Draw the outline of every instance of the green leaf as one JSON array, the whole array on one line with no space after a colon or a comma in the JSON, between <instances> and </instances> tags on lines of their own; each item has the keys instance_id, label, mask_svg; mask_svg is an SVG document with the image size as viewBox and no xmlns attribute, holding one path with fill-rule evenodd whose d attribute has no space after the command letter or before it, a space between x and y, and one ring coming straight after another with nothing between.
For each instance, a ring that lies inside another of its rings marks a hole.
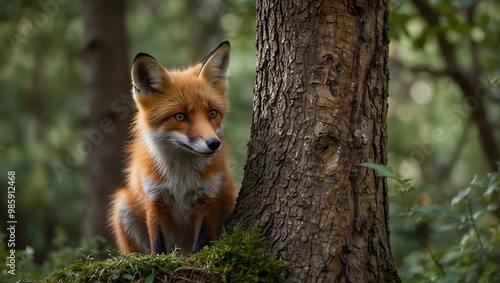
<instances>
[{"instance_id":1,"label":"green leaf","mask_svg":"<svg viewBox=\"0 0 500 283\"><path fill-rule=\"evenodd\" d=\"M500 76L494 76L490 81L490 82L492 85L496 85L500 84ZM500 162L497 162L497 165L500 165Z\"/></svg>"},{"instance_id":2,"label":"green leaf","mask_svg":"<svg viewBox=\"0 0 500 283\"><path fill-rule=\"evenodd\" d=\"M154 274L150 274L145 280L145 283L153 283L155 278L155 275Z\"/></svg>"},{"instance_id":3,"label":"green leaf","mask_svg":"<svg viewBox=\"0 0 500 283\"><path fill-rule=\"evenodd\" d=\"M482 14L482 15L477 17L476 22L481 25L487 25L489 24L491 20L489 15L486 13Z\"/></svg>"},{"instance_id":4,"label":"green leaf","mask_svg":"<svg viewBox=\"0 0 500 283\"><path fill-rule=\"evenodd\" d=\"M372 169L374 169L376 172L378 177L389 177L394 178L395 176L394 172L392 168L386 165L372 163L364 162L359 165Z\"/></svg>"},{"instance_id":5,"label":"green leaf","mask_svg":"<svg viewBox=\"0 0 500 283\"><path fill-rule=\"evenodd\" d=\"M415 190L416 188L415 186L407 184L408 183L405 183L401 189L402 192L410 192ZM404 181L406 182L408 181Z\"/></svg>"},{"instance_id":6,"label":"green leaf","mask_svg":"<svg viewBox=\"0 0 500 283\"><path fill-rule=\"evenodd\" d=\"M471 189L470 187L469 187L464 190L460 191L452 200L451 202L451 206L453 206L460 202L464 200L464 198L469 198Z\"/></svg>"},{"instance_id":7,"label":"green leaf","mask_svg":"<svg viewBox=\"0 0 500 283\"><path fill-rule=\"evenodd\" d=\"M481 215L485 213L487 211L484 209L483 209L476 211L472 216L473 220L474 220L478 219Z\"/></svg>"},{"instance_id":8,"label":"green leaf","mask_svg":"<svg viewBox=\"0 0 500 283\"><path fill-rule=\"evenodd\" d=\"M500 204L496 203L492 203L494 204L488 204L490 205L486 206L485 211L490 212L495 211L499 208Z\"/></svg>"},{"instance_id":9,"label":"green leaf","mask_svg":"<svg viewBox=\"0 0 500 283\"><path fill-rule=\"evenodd\" d=\"M439 205L429 205L431 206L423 205L414 205L414 209L415 211L414 216L417 223L426 222L432 219L436 219L442 217L447 217L451 218L450 215L449 209L443 206Z\"/></svg>"},{"instance_id":10,"label":"green leaf","mask_svg":"<svg viewBox=\"0 0 500 283\"><path fill-rule=\"evenodd\" d=\"M484 186L484 183L482 179L476 175L474 175L474 177L470 184L474 186Z\"/></svg>"},{"instance_id":11,"label":"green leaf","mask_svg":"<svg viewBox=\"0 0 500 283\"><path fill-rule=\"evenodd\" d=\"M492 172L494 173L489 173L487 177L488 178L487 185L486 183L487 188L484 194L484 197L486 197L490 195L495 191L500 191L500 172Z\"/></svg>"},{"instance_id":12,"label":"green leaf","mask_svg":"<svg viewBox=\"0 0 500 283\"><path fill-rule=\"evenodd\" d=\"M391 38L394 38L399 39L403 34L407 37L411 38L411 34L408 30L407 25L408 21L414 18L413 14L405 13L391 12L390 19L391 17L390 24L390 30L389 30Z\"/></svg>"},{"instance_id":13,"label":"green leaf","mask_svg":"<svg viewBox=\"0 0 500 283\"><path fill-rule=\"evenodd\" d=\"M388 192L391 193L399 193L403 192L402 188L399 186L391 186L388 188Z\"/></svg>"},{"instance_id":14,"label":"green leaf","mask_svg":"<svg viewBox=\"0 0 500 283\"><path fill-rule=\"evenodd\" d=\"M128 273L125 274L124 275L123 273L122 278L128 280L132 280L133 277L134 276Z\"/></svg>"}]
</instances>

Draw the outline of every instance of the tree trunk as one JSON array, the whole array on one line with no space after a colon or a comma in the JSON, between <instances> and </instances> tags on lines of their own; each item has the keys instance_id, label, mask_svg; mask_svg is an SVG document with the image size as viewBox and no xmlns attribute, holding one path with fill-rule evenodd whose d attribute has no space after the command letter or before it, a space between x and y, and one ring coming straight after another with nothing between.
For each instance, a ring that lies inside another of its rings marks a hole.
<instances>
[{"instance_id":1,"label":"tree trunk","mask_svg":"<svg viewBox=\"0 0 500 283\"><path fill-rule=\"evenodd\" d=\"M230 221L230 227L240 222L246 230L259 221L261 229L270 242L270 249L287 264L287 280L294 282L400 282L390 252L388 198L385 178L376 178L374 171L360 166L360 162L386 163L388 88L389 5L387 0L377 1L270 1L258 0L257 5L257 70L252 127L244 178L237 205Z\"/></svg>"},{"instance_id":2,"label":"tree trunk","mask_svg":"<svg viewBox=\"0 0 500 283\"><path fill-rule=\"evenodd\" d=\"M130 84L129 73L130 67L127 63L127 46L124 21L125 7L125 1L106 1L92 0L83 2L84 30L83 52L85 64L84 83L85 109L83 121L84 125L83 135L85 140L81 143L81 150L85 155L86 159L85 166L84 211L81 227L81 233L83 237L99 235L109 238L109 234L106 223L106 216L109 194L122 184L123 154L123 147L132 112L126 98L130 99Z\"/></svg>"}]
</instances>

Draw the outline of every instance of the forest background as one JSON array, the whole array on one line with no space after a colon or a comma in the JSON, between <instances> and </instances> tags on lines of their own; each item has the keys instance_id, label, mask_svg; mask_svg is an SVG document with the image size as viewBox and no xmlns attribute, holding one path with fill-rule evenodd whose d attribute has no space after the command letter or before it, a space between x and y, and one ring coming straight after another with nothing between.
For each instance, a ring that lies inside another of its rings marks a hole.
<instances>
[{"instance_id":1,"label":"forest background","mask_svg":"<svg viewBox=\"0 0 500 283\"><path fill-rule=\"evenodd\" d=\"M498 171L500 140L500 4L495 1L468 1L462 0L416 1L391 1L390 47L391 71L388 120L388 140L389 164L402 179L410 179L414 190L390 197L392 252L401 277L408 280L415 278L422 268L439 269L429 252L441 263L461 255L458 251L471 240L469 209L459 203L462 199L478 215L472 216L479 231L479 244L486 239L491 247L499 247L499 238L498 175L487 173ZM3 3L0 12L0 32L3 36L0 46L0 78L1 92L0 113L0 188L7 184L8 170L16 170L16 216L19 221L16 232L16 245L24 257L26 273L31 269L34 276L50 272L56 264L77 256L82 245L80 221L84 205L83 194L84 181L82 167L85 156L78 153L78 145L83 141L82 118L84 109L83 82L84 63L82 55L83 19L81 1L12 1ZM252 111L253 88L255 81L255 2L246 0L224 1L127 1L125 18L128 41L129 65L137 52L147 52L169 68L180 68L194 63L222 39L231 40L230 91L231 111L224 128L224 136L230 141L234 170L239 184L243 175ZM480 83L468 93L461 81L478 79ZM6 234L6 209L1 210L0 233ZM61 173L54 164L67 162L68 158L71 162L70 170ZM7 193L1 193L0 198L1 208L7 208ZM464 72L466 79L456 75L456 69ZM68 250L66 255L55 254L62 249ZM483 117L477 117L479 108L484 110ZM47 11L47 2L57 3ZM497 253L492 260L498 264L500 258ZM449 69L451 59L455 70ZM435 14L425 12L430 7Z\"/></svg>"}]
</instances>

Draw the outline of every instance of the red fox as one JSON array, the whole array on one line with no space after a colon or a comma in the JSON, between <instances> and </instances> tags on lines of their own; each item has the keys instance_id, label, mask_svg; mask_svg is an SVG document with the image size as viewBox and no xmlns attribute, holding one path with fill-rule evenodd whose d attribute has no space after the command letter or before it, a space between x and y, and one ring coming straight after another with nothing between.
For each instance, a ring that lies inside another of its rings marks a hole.
<instances>
[{"instance_id":1,"label":"red fox","mask_svg":"<svg viewBox=\"0 0 500 283\"><path fill-rule=\"evenodd\" d=\"M166 70L158 61L148 54L140 53L135 57L131 73L133 86L132 91L138 110L131 129L131 141L127 148L128 156L127 187L119 189L112 197L109 222L119 250L125 254L135 252L160 254L174 251L177 247L181 255L199 251L212 240L217 239L220 234L222 225L233 209L236 201L237 193L229 167L226 147L219 137L222 120L228 111L227 88L227 71L229 62L230 46L229 41L224 41L219 44L194 66L182 71L176 70Z\"/></svg>"}]
</instances>

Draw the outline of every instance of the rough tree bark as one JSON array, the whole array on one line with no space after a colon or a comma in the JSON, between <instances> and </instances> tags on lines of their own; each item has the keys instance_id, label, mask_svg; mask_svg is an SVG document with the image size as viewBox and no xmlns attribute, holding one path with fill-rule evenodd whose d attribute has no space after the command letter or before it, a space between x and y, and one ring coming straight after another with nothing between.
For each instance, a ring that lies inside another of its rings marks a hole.
<instances>
[{"instance_id":1,"label":"rough tree bark","mask_svg":"<svg viewBox=\"0 0 500 283\"><path fill-rule=\"evenodd\" d=\"M287 280L301 282L400 282L394 267L390 249L388 200L385 179L376 178L374 171L360 166L360 162L386 163L387 130L386 125L388 86L389 5L387 0L371 1L302 1L298 0L276 1L257 0L257 70L252 127L244 178L237 205L228 226L240 223L246 230L259 221L261 230L270 241L270 249L287 264Z\"/></svg>"},{"instance_id":2,"label":"rough tree bark","mask_svg":"<svg viewBox=\"0 0 500 283\"><path fill-rule=\"evenodd\" d=\"M125 1L113 1L85 0L83 4L84 30L83 52L85 65L84 82L85 110L83 120L84 127L83 134L85 141L85 177L84 200L84 213L81 225L81 233L83 237L99 235L109 238L109 232L106 226L106 216L109 194L121 184L123 177L123 147L132 111L124 101L124 97L129 97L130 89L129 68L127 58L127 46L124 21Z\"/></svg>"}]
</instances>

